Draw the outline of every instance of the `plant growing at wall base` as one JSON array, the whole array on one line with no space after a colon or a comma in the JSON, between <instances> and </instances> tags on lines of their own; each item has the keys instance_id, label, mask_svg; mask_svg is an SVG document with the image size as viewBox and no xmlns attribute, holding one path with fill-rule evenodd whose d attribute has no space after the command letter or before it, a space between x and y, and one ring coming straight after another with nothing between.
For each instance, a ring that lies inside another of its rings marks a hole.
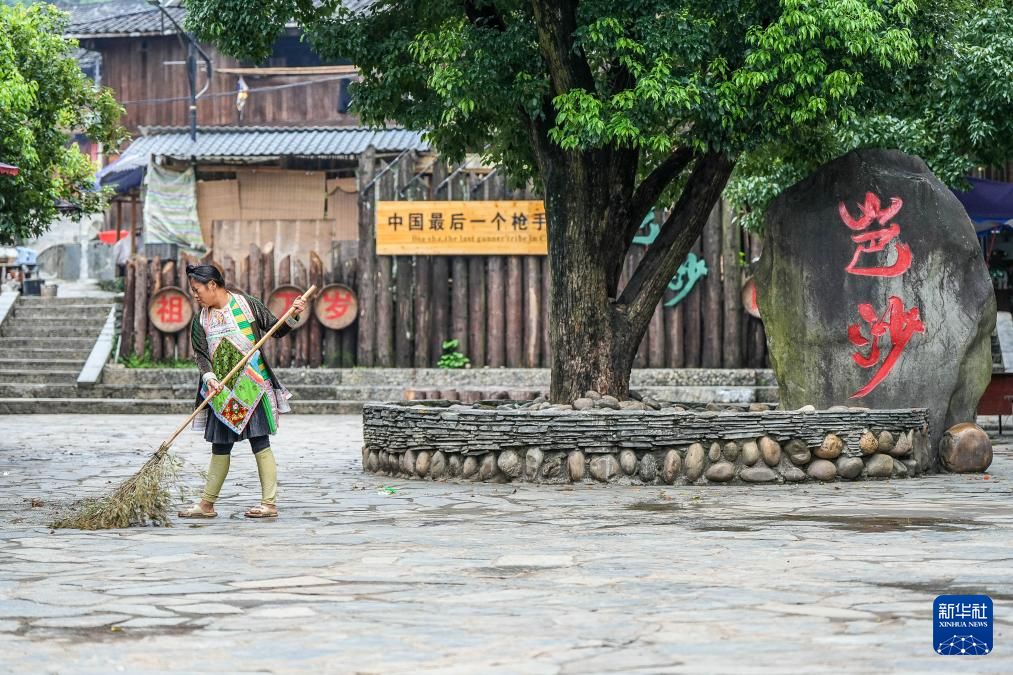
<instances>
[{"instance_id":1,"label":"plant growing at wall base","mask_svg":"<svg viewBox=\"0 0 1013 675\"><path fill-rule=\"evenodd\" d=\"M470 360L458 350L459 344L459 340L453 339L442 342L443 353L440 358L437 365L440 368L453 369L457 369L470 367Z\"/></svg>"}]
</instances>

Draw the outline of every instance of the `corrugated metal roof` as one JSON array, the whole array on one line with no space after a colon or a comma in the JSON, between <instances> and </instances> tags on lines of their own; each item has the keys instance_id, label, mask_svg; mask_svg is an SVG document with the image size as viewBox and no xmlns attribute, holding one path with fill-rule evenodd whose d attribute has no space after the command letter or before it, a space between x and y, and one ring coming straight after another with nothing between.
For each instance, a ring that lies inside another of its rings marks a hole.
<instances>
[{"instance_id":1,"label":"corrugated metal roof","mask_svg":"<svg viewBox=\"0 0 1013 675\"><path fill-rule=\"evenodd\" d=\"M190 141L188 129L179 127L141 127L142 135L133 141L120 159L126 163L137 163L152 155L183 159L252 161L284 157L323 158L350 158L360 154L371 145L381 152L399 152L410 149L425 151L429 148L421 133L400 128L374 129L355 127L246 127L222 126L198 128L196 143Z\"/></svg>"},{"instance_id":2,"label":"corrugated metal roof","mask_svg":"<svg viewBox=\"0 0 1013 675\"><path fill-rule=\"evenodd\" d=\"M166 35L176 34L176 27L157 9L149 9L134 12L81 20L73 20L68 29L68 36L79 38ZM178 22L182 23L187 11L182 7L167 7L166 11Z\"/></svg>"},{"instance_id":3,"label":"corrugated metal roof","mask_svg":"<svg viewBox=\"0 0 1013 675\"><path fill-rule=\"evenodd\" d=\"M90 6L77 5L63 8L70 11L72 16L67 35L76 38L117 37L163 35L175 34L176 30L172 23L166 19L158 9L151 8L145 0L121 0L117 2L101 3ZM361 12L369 8L376 0L344 0L342 5L354 12ZM182 25L187 10L181 6L170 6L163 1L167 10L178 23Z\"/></svg>"}]
</instances>

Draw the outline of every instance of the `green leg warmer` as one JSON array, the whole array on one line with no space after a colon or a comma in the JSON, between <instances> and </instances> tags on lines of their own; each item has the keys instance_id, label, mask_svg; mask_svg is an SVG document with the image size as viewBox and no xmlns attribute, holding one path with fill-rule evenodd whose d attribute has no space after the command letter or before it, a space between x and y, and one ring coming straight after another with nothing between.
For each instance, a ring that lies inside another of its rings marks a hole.
<instances>
[{"instance_id":1,"label":"green leg warmer","mask_svg":"<svg viewBox=\"0 0 1013 675\"><path fill-rule=\"evenodd\" d=\"M212 455L211 461L207 474L207 479L205 488L202 497L206 501L213 503L218 499L220 491L229 470L230 464L230 455Z\"/></svg>"},{"instance_id":2,"label":"green leg warmer","mask_svg":"<svg viewBox=\"0 0 1013 675\"><path fill-rule=\"evenodd\" d=\"M271 448L267 448L255 454L262 491L262 504L275 505L277 483L277 472L275 459Z\"/></svg>"}]
</instances>

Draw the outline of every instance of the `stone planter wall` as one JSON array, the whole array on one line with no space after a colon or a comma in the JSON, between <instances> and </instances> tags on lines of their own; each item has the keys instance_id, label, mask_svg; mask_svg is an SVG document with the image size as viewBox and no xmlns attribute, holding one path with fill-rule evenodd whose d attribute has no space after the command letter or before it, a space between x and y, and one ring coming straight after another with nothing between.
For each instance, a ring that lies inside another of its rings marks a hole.
<instances>
[{"instance_id":1,"label":"stone planter wall","mask_svg":"<svg viewBox=\"0 0 1013 675\"><path fill-rule=\"evenodd\" d=\"M376 404L364 406L363 470L400 477L508 482L514 480L544 483L593 482L640 484L772 483L913 476L931 470L925 409L885 410L838 408L825 411L754 411L733 407L717 410L605 408L575 410L567 406L494 401L468 405L431 401Z\"/></svg>"}]
</instances>

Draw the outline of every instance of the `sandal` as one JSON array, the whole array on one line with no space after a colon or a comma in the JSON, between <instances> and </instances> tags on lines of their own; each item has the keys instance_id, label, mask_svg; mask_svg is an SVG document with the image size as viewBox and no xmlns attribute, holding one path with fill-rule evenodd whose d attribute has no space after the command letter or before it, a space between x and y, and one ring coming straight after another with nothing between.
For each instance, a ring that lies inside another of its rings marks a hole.
<instances>
[{"instance_id":1,"label":"sandal","mask_svg":"<svg viewBox=\"0 0 1013 675\"><path fill-rule=\"evenodd\" d=\"M251 508L244 513L245 517L250 518L270 518L277 517L278 513L276 507L261 504Z\"/></svg>"},{"instance_id":2,"label":"sandal","mask_svg":"<svg viewBox=\"0 0 1013 675\"><path fill-rule=\"evenodd\" d=\"M178 512L178 516L181 518L213 518L217 516L217 513L213 510L209 512L202 510L199 502L188 507L186 510Z\"/></svg>"}]
</instances>

